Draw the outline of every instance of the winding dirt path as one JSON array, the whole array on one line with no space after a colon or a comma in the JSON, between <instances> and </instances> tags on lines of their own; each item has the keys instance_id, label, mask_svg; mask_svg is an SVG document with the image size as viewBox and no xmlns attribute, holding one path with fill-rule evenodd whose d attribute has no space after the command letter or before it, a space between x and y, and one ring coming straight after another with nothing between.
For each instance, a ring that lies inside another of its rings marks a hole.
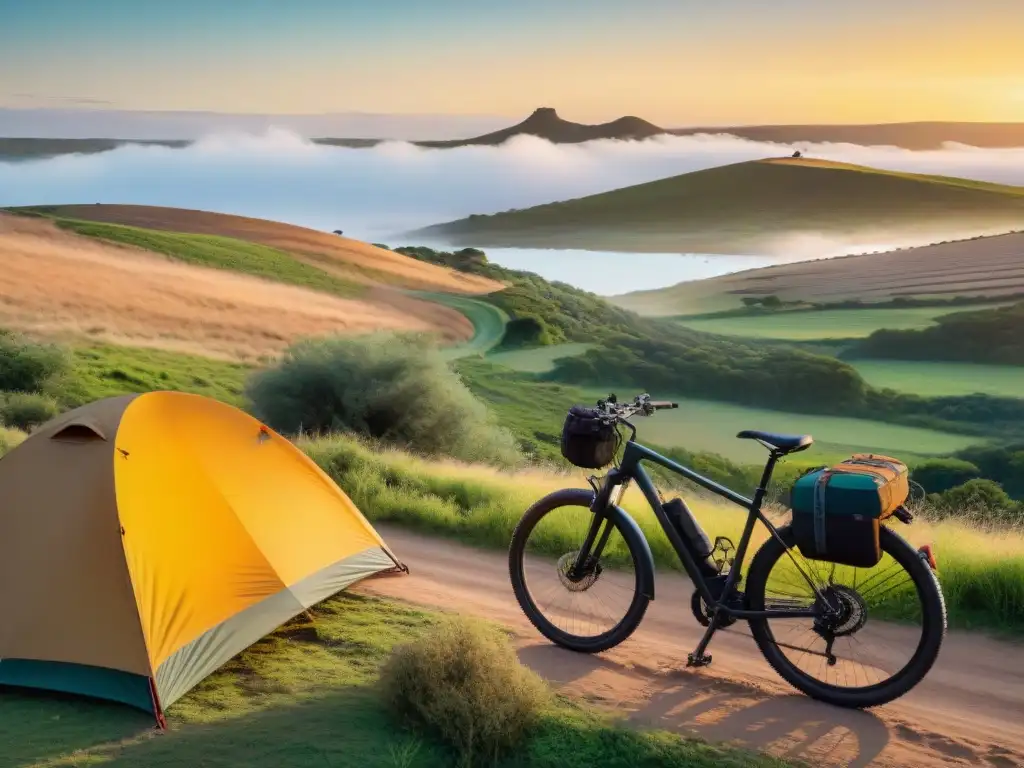
<instances>
[{"instance_id":1,"label":"winding dirt path","mask_svg":"<svg viewBox=\"0 0 1024 768\"><path fill-rule=\"evenodd\" d=\"M617 649L595 656L578 654L550 645L529 623L518 607L510 586L505 553L477 549L379 524L377 528L412 571L408 576L373 579L362 583L356 590L500 621L517 634L520 659L562 691L617 711L636 724L651 725L714 741L732 742L780 756L805 760L814 765L856 768L883 766L1024 766L1024 648L970 634L950 632L933 672L913 691L890 705L868 711L845 710L814 701L788 687L768 666L741 624L716 636L712 644L713 665L697 671L685 668L686 654L696 645L701 629L688 610L692 586L682 575L659 572L656 597L638 631Z\"/></svg>"}]
</instances>

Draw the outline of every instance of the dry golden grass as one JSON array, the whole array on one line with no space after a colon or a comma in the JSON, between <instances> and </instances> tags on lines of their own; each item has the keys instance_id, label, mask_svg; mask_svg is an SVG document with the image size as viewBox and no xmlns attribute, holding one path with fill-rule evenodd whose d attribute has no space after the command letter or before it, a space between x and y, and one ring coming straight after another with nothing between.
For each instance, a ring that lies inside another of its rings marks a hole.
<instances>
[{"instance_id":1,"label":"dry golden grass","mask_svg":"<svg viewBox=\"0 0 1024 768\"><path fill-rule=\"evenodd\" d=\"M741 296L776 295L785 300L804 300L826 302L857 298L867 301L883 301L902 296L999 296L1024 292L1024 233L1007 234L880 253L786 264L741 272L710 279L683 283L669 288L632 293L612 298L615 304L648 315L671 315L739 307Z\"/></svg>"},{"instance_id":2,"label":"dry golden grass","mask_svg":"<svg viewBox=\"0 0 1024 768\"><path fill-rule=\"evenodd\" d=\"M237 238L284 250L307 262L346 279L369 283L386 283L407 288L471 294L488 293L503 288L498 282L427 263L353 239L279 222L196 210L136 205L61 205L49 211L62 217L176 232Z\"/></svg>"},{"instance_id":3,"label":"dry golden grass","mask_svg":"<svg viewBox=\"0 0 1024 768\"><path fill-rule=\"evenodd\" d=\"M472 324L460 313L440 306L395 296L380 288L367 299L353 300L226 271L182 264L148 252L106 244L69 234L42 220L0 215L0 326L45 336L85 336L98 340L198 353L216 357L246 360L275 354L297 338L335 333L357 333L375 330L410 330L436 333L449 340L466 340L474 334Z\"/></svg>"}]
</instances>

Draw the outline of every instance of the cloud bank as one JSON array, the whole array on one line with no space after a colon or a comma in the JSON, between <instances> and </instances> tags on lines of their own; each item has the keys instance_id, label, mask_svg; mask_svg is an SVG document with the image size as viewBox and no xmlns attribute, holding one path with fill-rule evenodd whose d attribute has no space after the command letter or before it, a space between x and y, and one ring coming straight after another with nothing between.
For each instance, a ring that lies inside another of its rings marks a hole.
<instances>
[{"instance_id":1,"label":"cloud bank","mask_svg":"<svg viewBox=\"0 0 1024 768\"><path fill-rule=\"evenodd\" d=\"M641 142L598 141L580 145L555 145L534 137L520 136L502 146L431 150L393 141L366 150L319 146L281 129L257 135L214 134L184 149L131 146L96 155L70 155L28 162L0 162L0 206L71 203L131 203L194 208L281 220L323 230L341 229L356 238L379 241L395 233L476 213L489 213L572 198L728 163L790 153L792 147L723 136L660 137ZM801 143L804 154L876 167L1024 185L1024 149L981 149L954 144L936 151L912 151L895 148Z\"/></svg>"}]
</instances>

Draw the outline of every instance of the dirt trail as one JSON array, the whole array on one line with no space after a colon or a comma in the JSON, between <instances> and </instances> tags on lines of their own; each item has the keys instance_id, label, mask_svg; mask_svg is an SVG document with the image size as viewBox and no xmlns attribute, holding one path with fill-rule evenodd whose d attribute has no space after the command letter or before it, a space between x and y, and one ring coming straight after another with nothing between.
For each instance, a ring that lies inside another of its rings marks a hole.
<instances>
[{"instance_id":1,"label":"dirt trail","mask_svg":"<svg viewBox=\"0 0 1024 768\"><path fill-rule=\"evenodd\" d=\"M361 592L393 597L497 620L516 632L522 660L562 690L620 712L636 723L653 725L715 741L731 741L783 757L805 760L811 764L860 768L867 766L1024 766L1024 648L952 631L931 674L913 691L892 704L869 711L845 710L816 702L788 687L768 666L741 624L717 635L712 643L713 665L700 670L685 669L686 654L696 645L701 630L689 610L690 583L684 577L662 571L658 574L657 595L637 633L618 648L597 656L580 655L551 645L526 620L512 595L505 552L484 551L382 525L377 528L412 571L408 576L369 580L356 588Z\"/></svg>"}]
</instances>

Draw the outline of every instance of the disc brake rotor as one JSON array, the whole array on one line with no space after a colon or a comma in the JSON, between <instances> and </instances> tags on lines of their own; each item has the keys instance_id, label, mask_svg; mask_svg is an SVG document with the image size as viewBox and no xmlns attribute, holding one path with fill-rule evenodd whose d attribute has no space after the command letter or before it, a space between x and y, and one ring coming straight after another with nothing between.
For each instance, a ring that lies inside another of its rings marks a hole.
<instances>
[{"instance_id":1,"label":"disc brake rotor","mask_svg":"<svg viewBox=\"0 0 1024 768\"><path fill-rule=\"evenodd\" d=\"M586 591L597 581L601 573L601 564L589 564L580 579L572 579L569 574L579 552L570 552L563 555L558 561L556 567L559 578L562 584L568 591L575 592Z\"/></svg>"},{"instance_id":2,"label":"disc brake rotor","mask_svg":"<svg viewBox=\"0 0 1024 768\"><path fill-rule=\"evenodd\" d=\"M838 615L828 621L828 630L833 637L839 637L852 635L864 627L867 621L868 615L867 605L863 597L854 589L841 585L831 585L825 591L824 596L828 604L834 608L838 608Z\"/></svg>"}]
</instances>

